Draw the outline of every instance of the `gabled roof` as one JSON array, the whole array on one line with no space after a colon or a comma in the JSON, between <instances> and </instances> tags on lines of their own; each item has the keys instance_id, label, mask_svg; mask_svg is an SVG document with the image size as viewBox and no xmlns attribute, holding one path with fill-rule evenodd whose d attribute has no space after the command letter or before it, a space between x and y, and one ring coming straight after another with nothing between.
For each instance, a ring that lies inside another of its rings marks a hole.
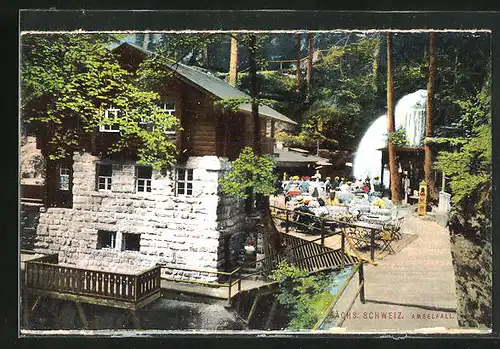
<instances>
[{"instance_id":1,"label":"gabled roof","mask_svg":"<svg viewBox=\"0 0 500 349\"><path fill-rule=\"evenodd\" d=\"M275 148L273 152L277 156L276 161L277 159L278 164L283 163L293 163L310 164L314 164L331 165L327 159L313 155L306 154L290 150L291 149L283 149Z\"/></svg>"},{"instance_id":2,"label":"gabled roof","mask_svg":"<svg viewBox=\"0 0 500 349\"><path fill-rule=\"evenodd\" d=\"M208 93L220 99L237 98L248 98L249 96L218 77L212 75L195 68L176 62L169 64L169 66L179 77L194 85ZM259 116L290 124L297 124L296 122L275 110L265 105L259 105ZM152 55L152 52L127 42L125 42L113 49L115 51L118 47L129 46L147 56ZM244 103L239 106L240 111L251 112L251 103Z\"/></svg>"}]
</instances>

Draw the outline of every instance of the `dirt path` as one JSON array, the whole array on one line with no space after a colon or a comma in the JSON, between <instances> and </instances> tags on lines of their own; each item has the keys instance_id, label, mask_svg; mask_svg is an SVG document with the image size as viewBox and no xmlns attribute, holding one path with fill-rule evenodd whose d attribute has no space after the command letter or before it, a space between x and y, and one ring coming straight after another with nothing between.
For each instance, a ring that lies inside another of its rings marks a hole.
<instances>
[{"instance_id":1,"label":"dirt path","mask_svg":"<svg viewBox=\"0 0 500 349\"><path fill-rule=\"evenodd\" d=\"M358 299L354 304L349 315L342 325L348 332L399 331L405 331L426 328L450 328L458 326L456 314L457 299L455 289L455 279L450 248L450 243L448 230L442 227L436 222L418 217L412 212L408 212L401 232L416 234L416 238L395 254L389 255L378 261L378 265L365 265L366 304L362 304Z\"/></svg>"}]
</instances>

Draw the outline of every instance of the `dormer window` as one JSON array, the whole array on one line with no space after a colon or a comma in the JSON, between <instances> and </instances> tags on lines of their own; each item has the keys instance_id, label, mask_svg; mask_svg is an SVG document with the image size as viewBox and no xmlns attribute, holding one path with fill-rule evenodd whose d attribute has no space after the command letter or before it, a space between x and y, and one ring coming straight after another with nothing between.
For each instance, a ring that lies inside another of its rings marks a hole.
<instances>
[{"instance_id":1,"label":"dormer window","mask_svg":"<svg viewBox=\"0 0 500 349\"><path fill-rule=\"evenodd\" d=\"M118 124L108 124L104 125L100 125L99 127L99 131L102 132L120 132L120 129ZM105 119L116 118L120 117L120 109L113 108L109 108L105 110Z\"/></svg>"}]
</instances>

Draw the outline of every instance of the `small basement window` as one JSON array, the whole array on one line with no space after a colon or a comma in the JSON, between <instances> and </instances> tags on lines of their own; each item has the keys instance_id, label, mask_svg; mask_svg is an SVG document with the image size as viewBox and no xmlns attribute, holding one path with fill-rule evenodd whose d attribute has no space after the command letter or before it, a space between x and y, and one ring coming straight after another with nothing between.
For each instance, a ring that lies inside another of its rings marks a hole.
<instances>
[{"instance_id":1,"label":"small basement window","mask_svg":"<svg viewBox=\"0 0 500 349\"><path fill-rule=\"evenodd\" d=\"M108 248L115 248L116 246L116 232L112 231L99 230L98 233L97 249Z\"/></svg>"},{"instance_id":2,"label":"small basement window","mask_svg":"<svg viewBox=\"0 0 500 349\"><path fill-rule=\"evenodd\" d=\"M120 132L119 124L114 124L99 125L99 131L102 132ZM105 119L116 118L118 118L120 113L120 109L113 108L109 108L105 110Z\"/></svg>"},{"instance_id":3,"label":"small basement window","mask_svg":"<svg viewBox=\"0 0 500 349\"><path fill-rule=\"evenodd\" d=\"M151 187L152 169L151 167L143 166L136 166L136 192L151 192Z\"/></svg>"},{"instance_id":4,"label":"small basement window","mask_svg":"<svg viewBox=\"0 0 500 349\"><path fill-rule=\"evenodd\" d=\"M193 195L193 169L178 168L176 171L176 194L179 195L186 195L190 196Z\"/></svg>"},{"instance_id":5,"label":"small basement window","mask_svg":"<svg viewBox=\"0 0 500 349\"><path fill-rule=\"evenodd\" d=\"M123 250L138 251L140 250L140 234L123 233Z\"/></svg>"},{"instance_id":6,"label":"small basement window","mask_svg":"<svg viewBox=\"0 0 500 349\"><path fill-rule=\"evenodd\" d=\"M69 191L70 187L70 170L69 168L64 166L60 166L59 169L59 181L58 186L59 190Z\"/></svg>"},{"instance_id":7,"label":"small basement window","mask_svg":"<svg viewBox=\"0 0 500 349\"><path fill-rule=\"evenodd\" d=\"M112 178L112 165L108 164L98 164L97 167L97 172L98 176L97 181L97 189L100 191L109 191L111 190Z\"/></svg>"}]
</instances>

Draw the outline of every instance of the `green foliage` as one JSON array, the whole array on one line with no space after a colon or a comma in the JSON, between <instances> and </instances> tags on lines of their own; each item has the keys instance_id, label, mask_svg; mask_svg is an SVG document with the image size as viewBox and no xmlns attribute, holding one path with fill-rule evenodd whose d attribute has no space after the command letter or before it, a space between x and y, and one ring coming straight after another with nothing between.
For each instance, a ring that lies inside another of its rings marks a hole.
<instances>
[{"instance_id":1,"label":"green foliage","mask_svg":"<svg viewBox=\"0 0 500 349\"><path fill-rule=\"evenodd\" d=\"M409 141L407 137L406 130L402 127L400 127L394 132L388 134L388 140L390 140L395 147L403 147L408 145Z\"/></svg>"},{"instance_id":2,"label":"green foliage","mask_svg":"<svg viewBox=\"0 0 500 349\"><path fill-rule=\"evenodd\" d=\"M48 131L47 153L50 160L55 160L70 157L74 151L83 151L90 138L101 125L119 125L120 137L105 152L109 154L120 152L134 144L139 146L139 162L151 165L157 169L172 163L175 153L175 148L165 131L178 127L178 119L164 113L158 105L160 98L159 94L149 89L141 88L139 81L143 78L121 68L115 57L106 46L112 41L108 36L91 34L59 34L55 35L27 35L22 37L21 90L21 104L22 122L39 132ZM119 115L105 115L106 108L115 108L120 109ZM155 126L153 130L146 130L143 125L144 121Z\"/></svg>"},{"instance_id":3,"label":"green foliage","mask_svg":"<svg viewBox=\"0 0 500 349\"><path fill-rule=\"evenodd\" d=\"M230 166L230 170L226 173L224 177L219 179L222 191L225 195L232 196L237 196L243 198L248 198L250 193L259 194L265 196L269 196L275 192L274 184L277 178L273 171L275 167L275 161L270 155L256 156L250 147L246 147L242 151L237 159L233 161Z\"/></svg>"},{"instance_id":4,"label":"green foliage","mask_svg":"<svg viewBox=\"0 0 500 349\"><path fill-rule=\"evenodd\" d=\"M316 88L311 97L311 103L304 115L306 120L302 129L305 136L322 135L322 139L326 141L323 145L329 148L336 147L344 149L349 149L355 147L358 139L365 130L367 125L378 115L382 113L385 103L383 99L379 98L378 91L384 88L373 74L374 52L379 44L378 38L366 38L347 45L334 47L316 64L313 73L313 84Z\"/></svg>"},{"instance_id":5,"label":"green foliage","mask_svg":"<svg viewBox=\"0 0 500 349\"><path fill-rule=\"evenodd\" d=\"M218 100L214 102L214 106L219 107L222 113L231 112L235 112L239 111L239 107L243 104L252 102L252 97L243 97L241 98L227 98ZM272 100L266 99L257 99L257 103L260 105L266 105L272 107L276 102Z\"/></svg>"},{"instance_id":6,"label":"green foliage","mask_svg":"<svg viewBox=\"0 0 500 349\"><path fill-rule=\"evenodd\" d=\"M460 104L463 109L463 115L462 124L473 128L470 132L465 133L469 136L462 139L462 145L459 152L444 151L439 153L434 167L444 172L446 176L450 178L450 185L452 193L452 200L453 208L450 220L450 229L455 232L461 233L474 239L491 239L491 217L492 163L491 115L489 105L490 93L488 88L477 97L485 104L479 107L473 102L461 102Z\"/></svg>"},{"instance_id":7,"label":"green foliage","mask_svg":"<svg viewBox=\"0 0 500 349\"><path fill-rule=\"evenodd\" d=\"M278 282L280 291L276 296L280 304L284 305L291 312L291 319L286 329L295 330L305 330L310 329L319 321L320 317L327 309L331 303L333 298L329 291L329 277L321 276L312 276L305 270L282 261L273 271L270 276L271 279Z\"/></svg>"}]
</instances>

